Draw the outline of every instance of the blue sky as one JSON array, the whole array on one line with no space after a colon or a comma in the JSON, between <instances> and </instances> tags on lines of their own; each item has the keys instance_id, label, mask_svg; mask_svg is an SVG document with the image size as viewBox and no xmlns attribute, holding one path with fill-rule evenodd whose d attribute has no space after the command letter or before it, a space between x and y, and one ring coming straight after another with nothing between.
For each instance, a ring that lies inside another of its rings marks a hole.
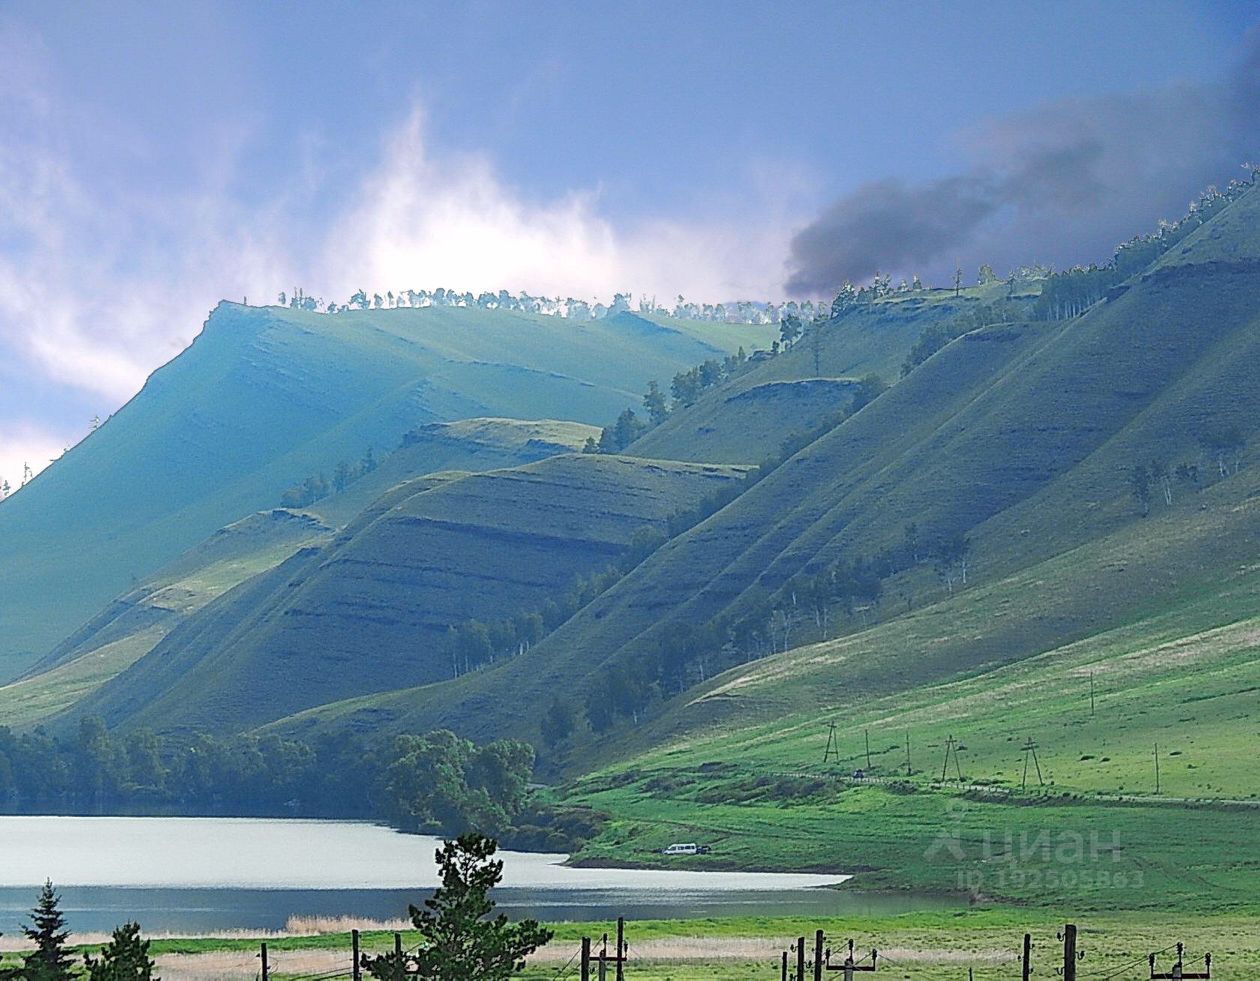
<instances>
[{"instance_id":1,"label":"blue sky","mask_svg":"<svg viewBox=\"0 0 1260 981\"><path fill-rule=\"evenodd\" d=\"M624 289L708 300L782 297L790 279L807 292L872 262L887 271L937 278L957 261L1087 261L1181 205L1198 185L1228 179L1236 125L1216 110L1254 42L1255 3L707 3L56 3L0 1L0 475L13 479L26 459L36 468L135 392L147 374L186 345L219 297L262 299L297 284L318 295L342 299L356 288L492 287L590 297ZM938 198L957 176L1007 186L1048 132L1054 149L1089 144L1096 168L1136 175L1142 193L1101 188L1087 211L1021 209L1007 196L949 243L878 241L892 208ZM792 244L806 226L845 238L821 257Z\"/></svg>"}]
</instances>

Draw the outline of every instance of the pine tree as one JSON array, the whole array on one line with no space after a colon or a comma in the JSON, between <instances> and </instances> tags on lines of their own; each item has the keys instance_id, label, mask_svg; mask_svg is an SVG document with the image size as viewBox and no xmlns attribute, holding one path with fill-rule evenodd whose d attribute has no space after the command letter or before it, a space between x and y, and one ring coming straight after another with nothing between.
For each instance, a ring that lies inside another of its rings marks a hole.
<instances>
[{"instance_id":1,"label":"pine tree","mask_svg":"<svg viewBox=\"0 0 1260 981\"><path fill-rule=\"evenodd\" d=\"M47 881L40 893L31 915L31 926L22 928L23 935L35 944L35 949L24 957L24 965L20 973L24 981L69 981L74 975L71 956L67 948L68 932L65 919L59 907L60 898L55 892L51 881Z\"/></svg>"},{"instance_id":2,"label":"pine tree","mask_svg":"<svg viewBox=\"0 0 1260 981\"><path fill-rule=\"evenodd\" d=\"M524 958L551 939L552 933L531 919L512 924L501 914L493 919L488 918L495 905L487 893L501 880L503 863L492 859L498 847L493 840L479 834L466 834L453 841L446 841L436 855L443 883L424 904L425 909L409 908L412 922L423 938L420 949L408 963L401 963L395 954L364 959L364 965L373 977L387 981L406 975L419 981L462 981L473 978L483 981L504 981L523 966Z\"/></svg>"},{"instance_id":3,"label":"pine tree","mask_svg":"<svg viewBox=\"0 0 1260 981\"><path fill-rule=\"evenodd\" d=\"M133 921L114 929L109 945L102 948L99 960L85 954L85 963L88 969L89 981L160 981L152 975L156 964L148 957L149 941L141 938L139 925Z\"/></svg>"}]
</instances>

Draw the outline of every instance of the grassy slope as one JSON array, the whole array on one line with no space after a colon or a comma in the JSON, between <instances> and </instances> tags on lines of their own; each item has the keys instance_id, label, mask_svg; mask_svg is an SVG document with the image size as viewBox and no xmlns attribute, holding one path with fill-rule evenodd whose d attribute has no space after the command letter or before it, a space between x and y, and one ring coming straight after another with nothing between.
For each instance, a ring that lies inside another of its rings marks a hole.
<instances>
[{"instance_id":1,"label":"grassy slope","mask_svg":"<svg viewBox=\"0 0 1260 981\"><path fill-rule=\"evenodd\" d=\"M346 490L316 503L311 509L328 523L340 528L393 487L420 475L440 471L482 472L527 464L559 454L580 451L588 437L599 437L599 426L556 420L529 420L473 418L447 423L429 423L405 435L401 444L382 461L376 470L348 486Z\"/></svg>"},{"instance_id":2,"label":"grassy slope","mask_svg":"<svg viewBox=\"0 0 1260 981\"><path fill-rule=\"evenodd\" d=\"M792 502L800 502L803 491L815 487L820 509L828 507L840 461L867 458L876 474L884 457L896 460L901 443L884 444L885 434L903 426L907 442L914 440L911 422L928 412L929 420L948 415L959 402L967 402L969 384L981 384L993 371L992 355L1005 357L1040 340L1043 328L1021 330L1015 343L953 345L934 371L914 376L775 472L717 515L669 543L526 656L465 681L458 687L399 693L371 707L404 728L447 725L484 735L495 730L533 735L532 724L543 695L597 671L599 664L642 630L665 630L673 617L688 617L714 590L723 586L722 571L748 549L779 533L771 519L768 531L765 508L780 516L781 525L793 520ZM503 699L494 716L468 713L467 705L495 691L534 691L538 697ZM808 456L821 442L840 441L836 451ZM885 410L874 423L876 407ZM900 399L903 389L914 394Z\"/></svg>"},{"instance_id":3,"label":"grassy slope","mask_svg":"<svg viewBox=\"0 0 1260 981\"><path fill-rule=\"evenodd\" d=\"M341 492L319 501L304 513L281 509L258 513L226 527L164 567L150 581L117 599L39 662L22 679L0 688L0 711L9 725L31 725L62 711L137 661L175 628L214 599L253 576L274 568L302 547L325 544L337 528L397 484L412 480L433 468L460 467L463 473L513 466L576 450L598 428L574 422L473 419L427 425L404 438L404 443L373 471Z\"/></svg>"},{"instance_id":4,"label":"grassy slope","mask_svg":"<svg viewBox=\"0 0 1260 981\"><path fill-rule=\"evenodd\" d=\"M634 760L579 781L571 797L615 812L619 819L584 857L648 860L653 850L672 840L711 840L713 865L867 869L859 881L875 886L962 891L1075 910L1152 907L1175 903L1202 910L1255 905L1251 887L1260 858L1260 777L1252 747L1260 731L1260 626L1259 573L1251 568L1220 591L1190 598L1145 619L964 679L876 696L849 685L831 644L802 649L770 659L751 672L730 672L706 698L738 701L743 708L656 746ZM970 591L935 613L940 630L954 613L952 641L965 644L969 624L997 615L1013 596L969 596ZM885 657L887 675L914 673L914 656L875 636L864 638L864 655ZM1024 739L1035 738L1048 786L1022 792ZM846 781L843 774L866 765L865 734L870 736L873 775L908 783L916 792ZM1120 851L1096 857L1071 852L1071 835L1118 835ZM939 784L949 735L962 742L960 766L967 786L988 788L967 798L950 763L947 784ZM1050 850L1006 856L1006 835L1034 837L1043 830L1052 834ZM1042 569L1046 590L1086 591L1071 567ZM840 761L822 764L830 719L839 722ZM931 848L939 834L960 836L963 856ZM1161 798L1154 797L1154 744L1161 746ZM905 782L905 734L910 733L914 778ZM1251 806L1199 804L1207 798L1251 801ZM1090 716L1089 673L1095 674L1097 714Z\"/></svg>"},{"instance_id":5,"label":"grassy slope","mask_svg":"<svg viewBox=\"0 0 1260 981\"><path fill-rule=\"evenodd\" d=\"M890 384L898 379L902 362L921 333L930 326L950 320L978 304L1005 298L1005 287L979 286L962 290L958 298L950 291L935 291L890 297L857 308L822 327L816 345L811 333L787 351L704 393L693 407L674 413L635 443L627 452L651 458L759 463L776 452L787 435L813 430L825 419L848 405L854 380L874 373ZM1024 304L1028 297L1017 297L1017 303ZM668 379L661 386L668 390Z\"/></svg>"},{"instance_id":6,"label":"grassy slope","mask_svg":"<svg viewBox=\"0 0 1260 981\"><path fill-rule=\"evenodd\" d=\"M225 527L166 566L149 581L118 598L32 668L23 678L0 687L0 716L8 726L30 726L69 707L148 653L180 623L238 584L279 564L297 549L329 540L333 530L312 517L278 509L259 513Z\"/></svg>"},{"instance_id":7,"label":"grassy slope","mask_svg":"<svg viewBox=\"0 0 1260 981\"><path fill-rule=\"evenodd\" d=\"M152 376L137 397L28 486L0 505L0 591L7 599L0 613L0 677L17 675L110 600L228 522L276 503L285 487L320 470L330 473L338 460L356 461L370 444L381 454L419 424L472 417L565 418L600 424L636 400L644 384L750 341L750 327L697 323L667 328L633 316L586 322L464 309L366 311L329 316L278 308L248 308L221 303L191 348Z\"/></svg>"},{"instance_id":8,"label":"grassy slope","mask_svg":"<svg viewBox=\"0 0 1260 981\"><path fill-rule=\"evenodd\" d=\"M1132 465L1159 456L1171 465L1196 461L1205 474L1213 465L1196 443L1206 429L1236 424L1253 443L1260 434L1260 389L1248 367L1260 357L1260 283L1252 268L1192 262L1194 241L1211 236L1210 224L1190 238L1188 258L1176 270L1157 269L1123 295L1066 324L1004 325L968 334L947 347L862 412L804 450L721 512L666 546L520 662L481 675L463 691L412 692L392 700L391 716L410 726L453 725L480 735L509 731L529 737L540 698L521 699L492 716L466 711L477 699L504 699L507 692L538 691L597 672L606 657L643 651L677 620L703 620L734 606L751 588L775 589L793 574L818 568L841 554L869 554L900 541L905 523L915 521L924 539L966 530L973 538L973 564L990 579L1008 575L1138 522L1126 476ZM1069 625L1048 621L1019 624L1001 649L978 647L962 656L922 657L912 682L929 682L992 661L1031 656L1061 637ZM1133 611L1123 605L1175 590L1176 560L1122 597L1102 596L1070 628L1084 632L1115 623ZM927 570L892 586L914 605L935 586ZM1260 218L1260 197L1253 193L1224 212Z\"/></svg>"},{"instance_id":9,"label":"grassy slope","mask_svg":"<svg viewBox=\"0 0 1260 981\"><path fill-rule=\"evenodd\" d=\"M621 555L638 529L661 526L669 515L696 502L739 473L726 467L570 454L522 467L437 483L424 479L415 493L404 484L358 518L327 548L302 552L270 574L251 581L208 608L76 710L102 714L108 721L168 728L191 725L226 728L256 724L336 698L447 677L451 666L436 654L449 626L470 618L491 619L539 609L545 599L568 588L575 577L601 569Z\"/></svg>"},{"instance_id":10,"label":"grassy slope","mask_svg":"<svg viewBox=\"0 0 1260 981\"><path fill-rule=\"evenodd\" d=\"M771 456L790 433L812 431L852 400L853 379L817 378L767 382L748 388L725 386L707 393L689 411L674 413L631 445L625 452L648 458L756 464Z\"/></svg>"}]
</instances>

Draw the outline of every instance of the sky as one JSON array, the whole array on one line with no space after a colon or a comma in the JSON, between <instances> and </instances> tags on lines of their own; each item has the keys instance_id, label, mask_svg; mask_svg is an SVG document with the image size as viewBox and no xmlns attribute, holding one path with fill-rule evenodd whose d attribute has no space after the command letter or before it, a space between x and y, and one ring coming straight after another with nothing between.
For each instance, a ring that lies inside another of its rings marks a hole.
<instances>
[{"instance_id":1,"label":"sky","mask_svg":"<svg viewBox=\"0 0 1260 981\"><path fill-rule=\"evenodd\" d=\"M124 2L0 0L0 478L18 483L24 463L37 471L136 393L148 375L188 345L219 298L268 302L291 288L342 302L354 291L441 287L606 298L619 291L708 302L825 296L878 271L945 283L955 266L1104 261L1117 243L1181 213L1198 188L1239 176L1260 127L1260 4L1256 0L948 3L554 2Z\"/></svg>"}]
</instances>

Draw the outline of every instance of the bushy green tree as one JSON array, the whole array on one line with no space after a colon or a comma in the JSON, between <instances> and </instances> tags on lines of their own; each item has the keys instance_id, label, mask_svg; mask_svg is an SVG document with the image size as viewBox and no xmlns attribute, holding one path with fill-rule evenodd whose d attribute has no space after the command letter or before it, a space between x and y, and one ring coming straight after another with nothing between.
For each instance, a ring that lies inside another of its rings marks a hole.
<instances>
[{"instance_id":1,"label":"bushy green tree","mask_svg":"<svg viewBox=\"0 0 1260 981\"><path fill-rule=\"evenodd\" d=\"M149 958L149 942L141 937L139 924L129 922L114 929L110 942L102 948L98 959L85 954L85 964L87 968L89 981L160 981L154 976L155 962Z\"/></svg>"},{"instance_id":2,"label":"bushy green tree","mask_svg":"<svg viewBox=\"0 0 1260 981\"><path fill-rule=\"evenodd\" d=\"M393 981L404 973L418 981L504 981L524 966L524 958L551 939L552 932L531 919L510 924L503 914L490 918L495 905L488 893L502 878L503 863L493 858L498 845L491 839L479 834L468 834L444 843L436 855L443 883L420 909L410 906L411 921L423 939L411 963L400 964L395 954L364 959L364 965L374 978Z\"/></svg>"},{"instance_id":3,"label":"bushy green tree","mask_svg":"<svg viewBox=\"0 0 1260 981\"><path fill-rule=\"evenodd\" d=\"M668 408L667 401L657 382L653 380L649 383L647 391L643 397L643 406L648 415L651 425L658 425L668 417Z\"/></svg>"}]
</instances>

